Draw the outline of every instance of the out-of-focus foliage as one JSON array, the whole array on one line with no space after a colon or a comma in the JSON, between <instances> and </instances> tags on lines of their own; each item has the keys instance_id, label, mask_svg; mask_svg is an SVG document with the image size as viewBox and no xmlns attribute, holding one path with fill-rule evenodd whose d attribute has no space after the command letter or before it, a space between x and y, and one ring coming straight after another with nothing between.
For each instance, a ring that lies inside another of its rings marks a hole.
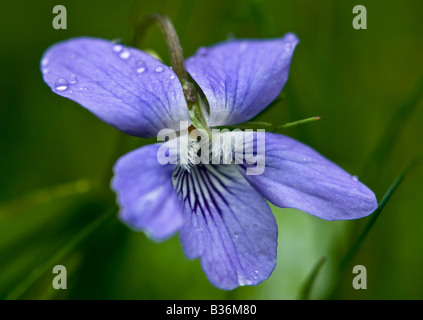
<instances>
[{"instance_id":1,"label":"out-of-focus foliage","mask_svg":"<svg viewBox=\"0 0 423 320\"><path fill-rule=\"evenodd\" d=\"M320 121L287 129L282 132L308 144L362 180L381 198L402 169L423 151L423 109L418 82L423 73L423 23L421 17L423 2L417 0L397 1L360 1L367 9L368 30L355 30L352 26L354 1L265 0L199 1L139 1L135 7L131 1L62 1L68 12L68 30L54 30L52 25L54 1L6 1L2 5L0 67L1 71L0 144L0 297L39 299L276 299L297 299L305 281L321 258L327 258L312 286L311 298L326 298L338 282L338 288L330 297L340 299L423 299L423 238L422 165L411 172L393 196L343 275L337 274L339 262L369 218L358 221L327 222L294 210L273 208L279 228L278 263L273 275L258 287L242 287L228 293L210 286L197 260L189 261L184 256L177 236L163 243L153 243L143 234L130 231L115 216L76 242L91 224L115 208L115 197L109 188L113 163L121 155L144 144L153 142L123 135L102 122L73 102L53 94L42 80L38 65L43 51L56 42L75 36L92 36L129 41L132 26L129 22L134 15L140 19L150 13L161 12L172 18L187 58L199 47L213 44L229 37L262 38L280 37L287 32L295 32L301 40L294 55L289 81L279 101L254 120L280 124L314 116L322 116ZM150 28L144 40L144 49L153 49L168 63L166 47L158 28ZM52 285L54 264L66 265L68 273L68 290L53 290ZM354 290L352 286L352 269L357 263L367 267L367 290ZM59 259L50 265L52 256Z\"/></svg>"}]
</instances>

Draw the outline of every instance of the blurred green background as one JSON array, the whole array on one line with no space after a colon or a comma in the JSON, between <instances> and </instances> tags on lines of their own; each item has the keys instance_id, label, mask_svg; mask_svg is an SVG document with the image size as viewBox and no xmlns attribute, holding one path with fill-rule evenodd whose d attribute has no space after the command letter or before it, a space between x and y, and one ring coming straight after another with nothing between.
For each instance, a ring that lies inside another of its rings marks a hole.
<instances>
[{"instance_id":1,"label":"blurred green background","mask_svg":"<svg viewBox=\"0 0 423 320\"><path fill-rule=\"evenodd\" d=\"M296 299L313 268L322 257L327 258L312 288L311 299L423 299L423 238L422 165L411 171L392 197L354 259L350 261L343 273L339 273L339 263L369 218L356 221L328 222L294 210L273 208L279 228L278 260L276 269L269 279L256 287L244 287L228 292L211 287L198 262L185 259L177 235L163 243L152 243L144 234L131 231L117 219L114 194L109 189L113 163L121 155L144 144L152 142L123 135L71 101L54 94L43 82L39 69L41 55L50 45L67 38L84 35L120 40L127 44L131 33L130 16L141 19L153 11L167 14L175 24L186 57L192 55L199 46L207 46L231 37L260 38L280 37L287 32L295 32L301 40L294 54L289 80L279 101L256 119L281 124L317 115L323 118L317 122L289 129L282 132L308 144L353 174L375 191L379 200L402 170L423 151L423 107L421 102L423 65L423 1L278 0L184 1L170 0L138 1L134 12L133 1L104 0L20 1L3 2L1 12L0 196L0 298L49 299ZM157 28L150 28L144 42L145 48L155 49L165 61L169 61L163 38ZM357 264L367 267L367 290L355 290L352 286L352 267ZM368 30L354 30L352 8L359 3L367 8ZM57 3L67 7L67 30L54 30L52 9ZM67 266L67 290L54 290L52 268L58 264Z\"/></svg>"}]
</instances>

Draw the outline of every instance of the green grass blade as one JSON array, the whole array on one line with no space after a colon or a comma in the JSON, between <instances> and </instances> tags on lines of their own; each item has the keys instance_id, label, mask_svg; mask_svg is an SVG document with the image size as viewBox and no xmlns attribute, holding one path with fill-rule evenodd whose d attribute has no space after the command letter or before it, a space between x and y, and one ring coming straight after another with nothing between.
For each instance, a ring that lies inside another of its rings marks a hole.
<instances>
[{"instance_id":1,"label":"green grass blade","mask_svg":"<svg viewBox=\"0 0 423 320\"><path fill-rule=\"evenodd\" d=\"M34 191L31 192L7 203L0 204L0 218L3 216L14 214L27 210L38 205L44 204L58 199L78 194L86 193L92 191L93 187L92 183L85 179L80 179L73 182L57 185L52 187Z\"/></svg>"},{"instance_id":2,"label":"green grass blade","mask_svg":"<svg viewBox=\"0 0 423 320\"><path fill-rule=\"evenodd\" d=\"M63 247L55 253L41 265L36 268L25 278L6 296L6 300L16 300L20 298L45 274L62 259L70 253L87 239L91 235L97 230L113 218L115 217L116 208L108 213L100 216L90 224L83 229Z\"/></svg>"},{"instance_id":3,"label":"green grass blade","mask_svg":"<svg viewBox=\"0 0 423 320\"><path fill-rule=\"evenodd\" d=\"M417 162L413 162L405 168L399 175L392 184L387 191L380 202L378 208L374 211L370 217L370 219L355 242L352 245L342 261L339 268L344 269L353 258L361 246L370 231L381 214L386 205L392 196L411 169Z\"/></svg>"},{"instance_id":4,"label":"green grass blade","mask_svg":"<svg viewBox=\"0 0 423 320\"><path fill-rule=\"evenodd\" d=\"M322 257L316 264L304 283L301 290L299 297L299 299L304 300L309 300L310 298L311 291L315 282L316 279L326 261L326 257Z\"/></svg>"},{"instance_id":5,"label":"green grass blade","mask_svg":"<svg viewBox=\"0 0 423 320\"><path fill-rule=\"evenodd\" d=\"M341 261L339 265L339 270L338 274L341 276L344 274L346 269L350 264L352 260L355 256L363 244L366 238L380 216L386 205L412 168L413 168L423 160L419 158L410 163L398 176L389 188L383 197L379 204L378 208L370 215L370 219L365 226L357 238L353 243ZM330 295L332 298L339 285L339 281Z\"/></svg>"},{"instance_id":6,"label":"green grass blade","mask_svg":"<svg viewBox=\"0 0 423 320\"><path fill-rule=\"evenodd\" d=\"M386 127L369 158L369 161L363 176L374 178L380 175L382 168L381 163L384 163L383 159L388 159L396 143L402 129L420 104L420 102L423 96L423 74L414 88L404 102L392 116L388 123L387 127Z\"/></svg>"}]
</instances>

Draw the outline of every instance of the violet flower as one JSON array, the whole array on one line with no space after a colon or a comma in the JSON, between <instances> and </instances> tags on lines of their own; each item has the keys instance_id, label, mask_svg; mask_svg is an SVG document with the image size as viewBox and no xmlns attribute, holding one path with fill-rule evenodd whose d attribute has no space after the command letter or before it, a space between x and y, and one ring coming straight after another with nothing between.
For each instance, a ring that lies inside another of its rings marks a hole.
<instances>
[{"instance_id":1,"label":"violet flower","mask_svg":"<svg viewBox=\"0 0 423 320\"><path fill-rule=\"evenodd\" d=\"M134 230L142 230L152 239L160 241L178 233L186 256L191 259L200 257L202 267L210 282L216 287L229 290L244 285L256 285L269 277L275 268L277 252L277 225L266 199L278 207L295 208L326 220L356 219L369 215L377 208L377 201L373 192L351 175L306 145L280 134L266 133L266 166L262 175L246 175L244 165L196 165L188 172L178 165L162 165L158 163L157 152L160 144L147 145L122 156L115 165L112 187L117 194L121 219ZM178 130L180 121L191 121L181 84L173 70L143 51L100 39L84 37L67 40L54 45L45 52L41 62L41 68L44 80L54 92L78 103L112 126L128 134L140 137L155 137L163 127ZM207 122L210 127L239 124L249 120L260 112L276 98L287 81L292 55L298 40L294 34L288 34L282 38L266 40L229 40L207 48L200 48L194 56L186 60L187 71L203 91L210 106Z\"/></svg>"}]
</instances>

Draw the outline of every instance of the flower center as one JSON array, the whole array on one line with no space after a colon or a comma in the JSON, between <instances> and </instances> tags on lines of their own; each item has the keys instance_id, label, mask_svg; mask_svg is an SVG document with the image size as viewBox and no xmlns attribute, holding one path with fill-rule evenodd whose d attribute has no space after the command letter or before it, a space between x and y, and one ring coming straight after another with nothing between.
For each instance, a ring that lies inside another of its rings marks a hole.
<instances>
[{"instance_id":1,"label":"flower center","mask_svg":"<svg viewBox=\"0 0 423 320\"><path fill-rule=\"evenodd\" d=\"M235 146L231 143L227 141L222 141L219 139L209 140L207 135L203 135L200 140L194 133L194 129L192 129L188 138L188 143L187 150L180 151L185 153L183 157L180 153L178 166L191 173L192 168L199 164L233 164L235 159Z\"/></svg>"}]
</instances>

